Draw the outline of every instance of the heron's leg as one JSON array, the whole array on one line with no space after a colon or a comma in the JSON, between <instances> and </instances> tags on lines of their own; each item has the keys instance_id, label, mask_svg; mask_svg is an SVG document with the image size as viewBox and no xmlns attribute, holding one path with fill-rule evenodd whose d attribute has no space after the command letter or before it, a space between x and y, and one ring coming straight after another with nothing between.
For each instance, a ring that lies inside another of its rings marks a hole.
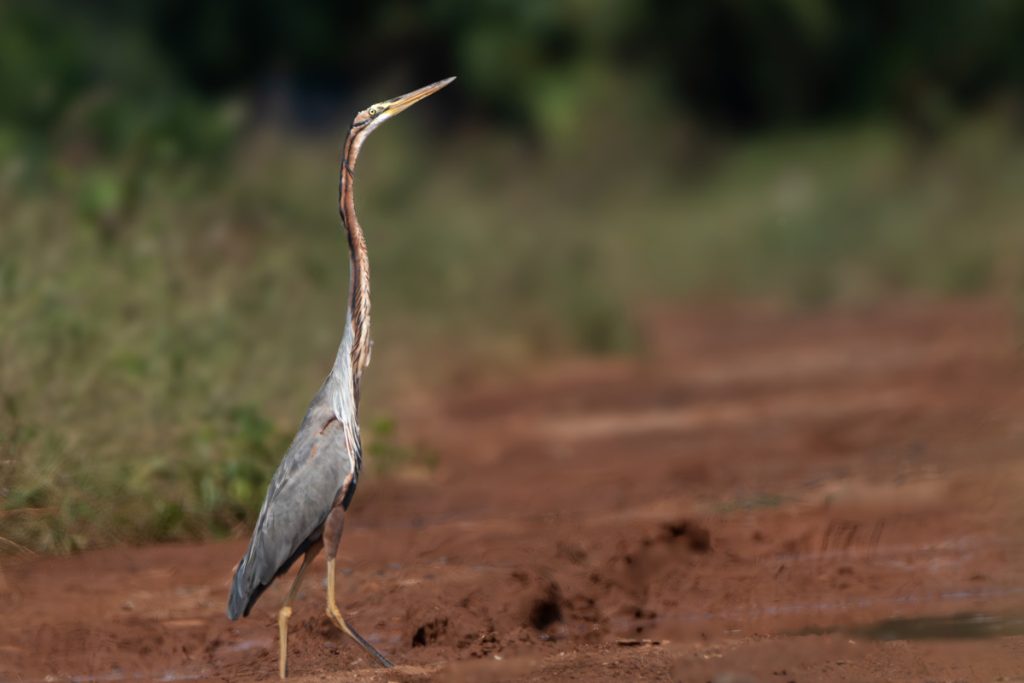
<instances>
[{"instance_id":1,"label":"heron's leg","mask_svg":"<svg viewBox=\"0 0 1024 683\"><path fill-rule=\"evenodd\" d=\"M309 565L319 552L321 547L319 544L310 548L305 554L302 562L286 598L278 613L279 641L279 675L284 680L287 675L287 634L288 622L292 612L291 604L296 596L305 572Z\"/></svg>"},{"instance_id":2,"label":"heron's leg","mask_svg":"<svg viewBox=\"0 0 1024 683\"><path fill-rule=\"evenodd\" d=\"M335 597L335 557L329 557L327 561L327 614L335 624L347 635L355 641L367 652L371 655L384 667L393 667L392 663L347 623L336 604Z\"/></svg>"},{"instance_id":3,"label":"heron's leg","mask_svg":"<svg viewBox=\"0 0 1024 683\"><path fill-rule=\"evenodd\" d=\"M340 504L333 508L325 523L323 535L323 541L326 548L327 558L327 614L337 627L355 641L384 667L392 667L392 663L361 636L346 622L336 604L335 591L335 561L343 528L345 509Z\"/></svg>"}]
</instances>

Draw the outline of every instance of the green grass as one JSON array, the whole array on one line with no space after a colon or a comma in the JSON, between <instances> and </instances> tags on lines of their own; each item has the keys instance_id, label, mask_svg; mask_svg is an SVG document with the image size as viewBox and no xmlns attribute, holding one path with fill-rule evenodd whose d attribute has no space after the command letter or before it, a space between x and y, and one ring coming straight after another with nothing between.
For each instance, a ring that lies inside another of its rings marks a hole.
<instances>
[{"instance_id":1,"label":"green grass","mask_svg":"<svg viewBox=\"0 0 1024 683\"><path fill-rule=\"evenodd\" d=\"M966 121L927 149L882 125L778 135L703 151L694 149L666 122L665 141L637 132L625 142L596 144L548 159L491 133L424 135L414 122L396 122L369 142L356 181L361 219L368 233L374 277L375 351L364 398L367 451L382 463L370 476L387 476L409 463L429 464L441 456L417 454L393 419L408 388L441 387L454 366L505 367L561 353L634 353L643 345L636 323L651 304L766 297L800 307L863 305L897 294L941 297L1023 288L1024 142L996 115ZM232 534L253 521L268 478L331 361L342 327L348 261L334 202L337 140L251 133L222 167L163 166L147 173L119 157L86 161L37 156L0 143L0 536L13 544L50 552L103 544Z\"/></svg>"}]
</instances>

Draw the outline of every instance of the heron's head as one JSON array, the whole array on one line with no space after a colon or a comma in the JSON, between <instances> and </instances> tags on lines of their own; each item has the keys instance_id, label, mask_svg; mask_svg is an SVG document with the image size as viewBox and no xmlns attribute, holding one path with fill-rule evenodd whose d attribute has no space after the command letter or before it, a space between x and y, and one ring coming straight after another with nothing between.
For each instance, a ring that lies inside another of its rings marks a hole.
<instances>
[{"instance_id":1,"label":"heron's head","mask_svg":"<svg viewBox=\"0 0 1024 683\"><path fill-rule=\"evenodd\" d=\"M371 132L382 123L422 100L437 92L451 83L456 78L450 77L394 98L374 104L358 113L353 122L353 129L365 128L365 134Z\"/></svg>"}]
</instances>

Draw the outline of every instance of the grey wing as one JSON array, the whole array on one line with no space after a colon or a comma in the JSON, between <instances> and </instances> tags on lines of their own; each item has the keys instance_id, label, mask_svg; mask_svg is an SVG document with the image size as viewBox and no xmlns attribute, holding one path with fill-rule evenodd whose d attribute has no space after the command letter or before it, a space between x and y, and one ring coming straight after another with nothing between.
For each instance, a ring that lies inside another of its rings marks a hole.
<instances>
[{"instance_id":1,"label":"grey wing","mask_svg":"<svg viewBox=\"0 0 1024 683\"><path fill-rule=\"evenodd\" d=\"M344 493L345 503L351 497L360 458L358 431L336 421L331 413L316 410L315 404L311 409L272 479L247 551L236 571L229 600L228 615L232 620L247 614L261 593L320 537L323 524L348 482L348 489Z\"/></svg>"}]
</instances>

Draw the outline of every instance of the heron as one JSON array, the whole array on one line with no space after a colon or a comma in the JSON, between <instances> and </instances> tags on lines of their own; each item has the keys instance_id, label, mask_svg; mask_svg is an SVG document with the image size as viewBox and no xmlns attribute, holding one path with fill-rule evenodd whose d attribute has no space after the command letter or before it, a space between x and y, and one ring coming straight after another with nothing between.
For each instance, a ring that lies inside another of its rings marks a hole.
<instances>
[{"instance_id":1,"label":"heron","mask_svg":"<svg viewBox=\"0 0 1024 683\"><path fill-rule=\"evenodd\" d=\"M229 597L227 615L232 620L247 616L259 597L280 576L286 573L301 556L302 562L278 614L279 646L279 676L287 677L287 636L293 601L308 567L322 549L326 552L326 612L332 623L382 665L389 668L393 664L354 629L343 616L336 603L335 564L346 513L355 493L361 469L362 453L358 416L361 378L371 358L370 315L370 271L365 237L355 212L353 189L355 165L363 143L380 124L452 83L454 76L371 106L357 113L344 142L339 172L339 212L347 234L350 260L348 308L342 337L332 369L311 402L296 435L271 480L245 555L236 567Z\"/></svg>"}]
</instances>

